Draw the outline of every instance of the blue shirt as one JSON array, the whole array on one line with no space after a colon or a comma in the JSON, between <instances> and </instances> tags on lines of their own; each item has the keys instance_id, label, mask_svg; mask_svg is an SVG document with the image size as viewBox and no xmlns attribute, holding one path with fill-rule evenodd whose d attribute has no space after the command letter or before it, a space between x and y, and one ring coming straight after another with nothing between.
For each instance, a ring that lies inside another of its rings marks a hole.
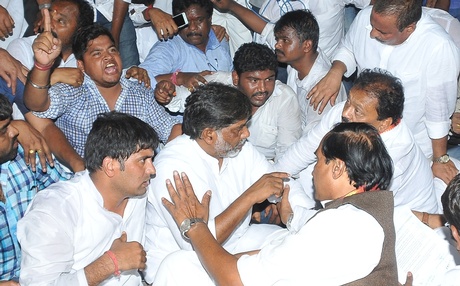
<instances>
[{"instance_id":1,"label":"blue shirt","mask_svg":"<svg viewBox=\"0 0 460 286\"><path fill-rule=\"evenodd\" d=\"M35 115L42 118L56 119L56 124L63 132L73 147L82 158L84 154L84 148L87 137L98 114L111 111L107 103L97 88L94 82L85 74L84 83L79 87L74 87L70 85L60 83L56 84L49 89L50 105L47 111L41 112L34 112ZM142 120L151 126L157 133L160 140L166 143L173 126L180 122L176 119L172 118L155 100L152 88L145 88L143 84L139 84L128 80L123 77L119 80L122 86L122 90L115 104L115 110L129 114Z\"/></svg>"},{"instance_id":2,"label":"blue shirt","mask_svg":"<svg viewBox=\"0 0 460 286\"><path fill-rule=\"evenodd\" d=\"M193 45L188 44L178 35L167 41L158 41L151 49L145 60L140 66L148 71L153 87L156 83L155 76L159 75L172 73L179 69L183 72L199 72L207 70L212 71L231 71L233 67L232 60L228 43L225 39L219 42L211 28L205 53Z\"/></svg>"},{"instance_id":3,"label":"blue shirt","mask_svg":"<svg viewBox=\"0 0 460 286\"><path fill-rule=\"evenodd\" d=\"M40 164L38 164L34 173L25 162L23 149L19 144L17 156L12 160L1 164L0 168L1 172L0 177L2 190L5 200L0 200L0 281L15 279L19 278L21 253L16 235L17 223L19 219L23 217L29 204L37 192L60 180L67 180L72 177L72 173L66 173L59 164L55 164L54 168L47 166L47 173L43 173Z\"/></svg>"}]
</instances>

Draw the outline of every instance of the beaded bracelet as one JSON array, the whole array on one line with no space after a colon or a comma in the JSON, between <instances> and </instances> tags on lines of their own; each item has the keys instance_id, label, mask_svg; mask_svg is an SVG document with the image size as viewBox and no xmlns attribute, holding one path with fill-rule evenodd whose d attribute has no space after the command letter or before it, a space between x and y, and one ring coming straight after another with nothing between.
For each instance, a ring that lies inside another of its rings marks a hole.
<instances>
[{"instance_id":1,"label":"beaded bracelet","mask_svg":"<svg viewBox=\"0 0 460 286\"><path fill-rule=\"evenodd\" d=\"M31 80L30 78L30 74L28 74L26 78L26 82L28 83L33 87L37 89L49 89L51 86L49 82L47 85L43 86L38 85Z\"/></svg>"},{"instance_id":2,"label":"beaded bracelet","mask_svg":"<svg viewBox=\"0 0 460 286\"><path fill-rule=\"evenodd\" d=\"M118 263L117 259L115 255L112 251L109 250L105 252L108 254L112 261L115 267L114 275L115 277L119 277L121 275L121 271L119 269Z\"/></svg>"}]
</instances>

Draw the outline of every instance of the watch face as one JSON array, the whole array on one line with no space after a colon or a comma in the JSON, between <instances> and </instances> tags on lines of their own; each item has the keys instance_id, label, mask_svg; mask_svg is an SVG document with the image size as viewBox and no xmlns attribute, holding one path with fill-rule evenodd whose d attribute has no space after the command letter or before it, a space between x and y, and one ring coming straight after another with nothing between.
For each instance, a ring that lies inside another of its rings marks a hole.
<instances>
[{"instance_id":1,"label":"watch face","mask_svg":"<svg viewBox=\"0 0 460 286\"><path fill-rule=\"evenodd\" d=\"M450 159L448 155L446 154L447 155L443 155L440 159L441 162L443 163L447 163L449 160Z\"/></svg>"}]
</instances>

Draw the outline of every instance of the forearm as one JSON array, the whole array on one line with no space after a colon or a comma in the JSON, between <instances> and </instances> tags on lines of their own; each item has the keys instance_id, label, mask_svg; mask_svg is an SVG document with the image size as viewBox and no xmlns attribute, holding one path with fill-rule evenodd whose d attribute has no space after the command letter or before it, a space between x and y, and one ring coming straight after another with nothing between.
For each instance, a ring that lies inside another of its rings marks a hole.
<instances>
[{"instance_id":1,"label":"forearm","mask_svg":"<svg viewBox=\"0 0 460 286\"><path fill-rule=\"evenodd\" d=\"M198 223L187 232L187 234L191 240L192 245L200 260L207 271L215 280L217 285L242 285L241 279L238 272L237 265L237 258L229 253L224 249L221 246L214 238L205 224L201 223Z\"/></svg>"},{"instance_id":2,"label":"forearm","mask_svg":"<svg viewBox=\"0 0 460 286\"><path fill-rule=\"evenodd\" d=\"M444 137L439 139L431 139L433 152L433 158L438 158L447 153L447 136Z\"/></svg>"},{"instance_id":3,"label":"forearm","mask_svg":"<svg viewBox=\"0 0 460 286\"><path fill-rule=\"evenodd\" d=\"M235 16L253 31L260 34L263 30L267 23L261 18L252 11L242 6L235 1L231 1L233 2L230 5L229 10L232 11Z\"/></svg>"},{"instance_id":4,"label":"forearm","mask_svg":"<svg viewBox=\"0 0 460 286\"><path fill-rule=\"evenodd\" d=\"M245 217L249 211L256 202L250 195L248 191L247 191L236 199L231 205L215 218L216 238L217 242L221 244L229 237L238 225Z\"/></svg>"},{"instance_id":5,"label":"forearm","mask_svg":"<svg viewBox=\"0 0 460 286\"><path fill-rule=\"evenodd\" d=\"M116 46L118 47L120 35L126 13L127 13L129 4L121 0L115 0L114 3L113 15L112 20L112 25L111 32L115 40Z\"/></svg>"},{"instance_id":6,"label":"forearm","mask_svg":"<svg viewBox=\"0 0 460 286\"><path fill-rule=\"evenodd\" d=\"M182 126L181 124L177 124L172 127L170 135L168 139L168 142L172 140L178 136L180 136L182 133Z\"/></svg>"},{"instance_id":7,"label":"forearm","mask_svg":"<svg viewBox=\"0 0 460 286\"><path fill-rule=\"evenodd\" d=\"M342 81L341 80L343 76L347 71L347 67L346 66L342 61L336 60L334 62L333 60L332 66L328 73L328 75L330 75L334 77L334 79L338 80Z\"/></svg>"},{"instance_id":8,"label":"forearm","mask_svg":"<svg viewBox=\"0 0 460 286\"><path fill-rule=\"evenodd\" d=\"M30 110L37 111L44 111L48 109L50 105L50 99L48 93L49 88L38 88L35 86L44 87L50 84L51 70L42 71L35 68L31 68L33 69L29 73L28 78L25 85L24 92L24 103Z\"/></svg>"},{"instance_id":9,"label":"forearm","mask_svg":"<svg viewBox=\"0 0 460 286\"><path fill-rule=\"evenodd\" d=\"M111 276L115 271L115 267L111 259L108 254L104 253L103 255L84 268L85 275L89 286L94 286L98 285Z\"/></svg>"}]
</instances>

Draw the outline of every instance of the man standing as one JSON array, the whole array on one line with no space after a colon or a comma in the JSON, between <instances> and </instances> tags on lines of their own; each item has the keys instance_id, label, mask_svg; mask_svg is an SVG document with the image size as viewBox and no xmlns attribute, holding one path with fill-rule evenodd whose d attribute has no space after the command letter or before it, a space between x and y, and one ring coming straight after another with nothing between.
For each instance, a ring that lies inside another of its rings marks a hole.
<instances>
[{"instance_id":1,"label":"man standing","mask_svg":"<svg viewBox=\"0 0 460 286\"><path fill-rule=\"evenodd\" d=\"M366 123L342 123L333 128L323 139L315 153L319 158L313 172L315 196L326 207L320 211L295 233L285 231L267 245L258 250L232 255L226 251L217 243L206 224L209 205L214 198L216 191L204 195L201 205L192 188L193 181L182 175L182 181L177 173L174 177L177 193L170 182L166 184L173 204L163 197L163 204L173 217L178 227L182 225L182 221L193 220L198 222L183 230L184 235L188 237L205 269L218 285L398 285L395 249L395 233L393 221L393 198L391 193L384 190L389 186L392 175L392 161L376 129ZM158 274L162 279L158 285L185 285L185 282L196 285L214 285L204 272L186 259L180 259L188 254L182 250L166 258ZM172 267L181 271L181 276L171 271ZM285 201L283 196L282 205Z\"/></svg>"},{"instance_id":2,"label":"man standing","mask_svg":"<svg viewBox=\"0 0 460 286\"><path fill-rule=\"evenodd\" d=\"M56 164L52 167L48 165L44 168L38 163L35 171L32 170L30 165L25 162L26 155L22 146L17 144L18 130L11 125L13 111L11 105L6 97L0 94L0 183L1 181L0 193L0 286L5 281L18 281L20 273L21 253L20 247L16 235L17 223L23 216L29 204L37 192L54 183L60 180L66 180L71 178L72 174L64 172L60 165ZM32 155L36 156L35 151Z\"/></svg>"},{"instance_id":3,"label":"man standing","mask_svg":"<svg viewBox=\"0 0 460 286\"><path fill-rule=\"evenodd\" d=\"M404 118L415 139L427 158L433 161L432 167L433 175L448 183L458 172L454 164L447 155L447 136L450 126L450 117L454 112L456 97L457 83L460 67L459 51L445 30L423 12L419 0L376 0L374 6L366 8L359 13L333 59L333 64L329 72L312 90L309 95L310 101L316 103L322 101L323 105L338 92L343 75L350 76L357 69L359 74L363 69L379 67L387 70L402 81L406 98L404 112Z\"/></svg>"},{"instance_id":4,"label":"man standing","mask_svg":"<svg viewBox=\"0 0 460 286\"><path fill-rule=\"evenodd\" d=\"M275 225L249 225L253 205L263 202L268 198L272 202L276 202L285 190L283 183L290 175L282 172L273 172L273 166L246 139L250 136L247 125L251 112L251 103L247 96L233 87L215 83L209 83L191 94L187 99L183 122L184 134L167 144L154 161L158 171L149 194L147 243L148 255L147 282L152 282L159 266L164 257L173 252L181 249L192 250L192 246L177 229L173 220L162 205L161 198L167 195L165 180L172 179L173 171L187 172L191 181L195 184L199 196L210 189L215 191L211 204L208 224L217 240L229 251L244 251L258 248L266 241L266 237L281 228ZM314 205L296 182L290 182L291 191L289 197L295 217L288 224L286 216L283 222L293 229L297 229L306 221L305 214Z\"/></svg>"},{"instance_id":5,"label":"man standing","mask_svg":"<svg viewBox=\"0 0 460 286\"><path fill-rule=\"evenodd\" d=\"M34 45L35 64L29 75L25 90L24 99L27 106L32 110L37 111L34 115L44 118L56 119L56 125L60 128L79 155L83 157L83 151L87 136L95 119L97 114L114 110L131 114L146 122L156 130L159 135L160 140L164 143L181 133L181 125L156 103L152 90L121 77L122 69L120 56L114 42L113 38L108 30L98 25L93 25L80 29L75 37L73 48L78 67L84 74L84 80L79 88L64 84L57 84L50 88L50 70L60 52L60 40L53 37L48 23L45 27L45 31L35 40Z\"/></svg>"},{"instance_id":6,"label":"man standing","mask_svg":"<svg viewBox=\"0 0 460 286\"><path fill-rule=\"evenodd\" d=\"M179 34L170 40L163 42L157 42L152 48L144 61L140 66L148 71L150 78L155 79L157 83L163 80L170 80L177 85L182 85L188 88L192 89L197 87L199 83L205 83L202 71L231 71L232 65L228 42L224 39L220 43L211 27L211 21L213 10L212 3L208 0L173 0L173 14L176 15L184 12L188 20L188 26L179 30Z\"/></svg>"},{"instance_id":7,"label":"man standing","mask_svg":"<svg viewBox=\"0 0 460 286\"><path fill-rule=\"evenodd\" d=\"M276 161L290 145L296 142L302 133L301 124L301 114L298 102L295 94L290 87L275 79L278 65L275 53L267 46L255 43L245 43L236 51L233 63L234 69L232 73L228 72L216 72L204 78L209 82L218 82L235 86L248 97L251 103L251 118L248 123L250 134L248 141L269 160ZM176 87L169 82L158 82L155 92L155 98L161 103L167 103L168 110L175 112L183 112L186 98L191 93L184 87Z\"/></svg>"},{"instance_id":8,"label":"man standing","mask_svg":"<svg viewBox=\"0 0 460 286\"><path fill-rule=\"evenodd\" d=\"M141 285L141 279L137 269L145 269L146 254L143 249L146 199L145 194L151 178L156 173L152 162L155 150L158 144L158 138L155 132L149 125L133 116L116 112L109 112L101 115L97 118L89 135L85 149L85 164L88 171L68 181L55 184L38 194L18 226L18 238L21 245L23 258L20 283L24 285L39 285L53 283L59 285L97 285L105 281L104 285Z\"/></svg>"}]
</instances>

